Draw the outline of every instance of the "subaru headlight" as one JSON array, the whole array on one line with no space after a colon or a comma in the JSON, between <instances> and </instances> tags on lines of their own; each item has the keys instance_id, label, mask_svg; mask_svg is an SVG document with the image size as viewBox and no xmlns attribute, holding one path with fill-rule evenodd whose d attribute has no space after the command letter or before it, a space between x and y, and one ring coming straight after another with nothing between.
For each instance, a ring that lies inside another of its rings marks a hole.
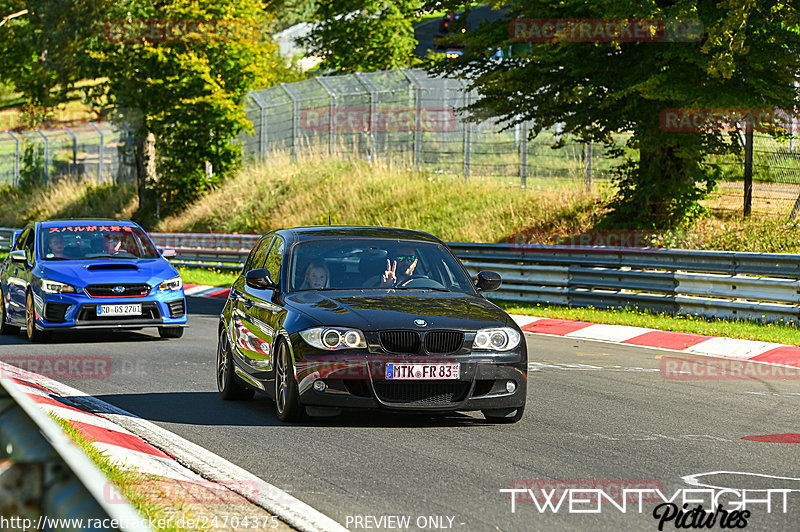
<instances>
[{"instance_id":1,"label":"subaru headlight","mask_svg":"<svg viewBox=\"0 0 800 532\"><path fill-rule=\"evenodd\" d=\"M366 348L367 346L363 333L357 329L330 327L318 327L305 330L299 333L303 340L311 346L320 349L327 350L350 349Z\"/></svg>"},{"instance_id":2,"label":"subaru headlight","mask_svg":"<svg viewBox=\"0 0 800 532\"><path fill-rule=\"evenodd\" d=\"M473 350L482 350L505 351L510 350L518 346L520 342L520 334L514 329L506 327L496 328L482 329L477 331L473 344Z\"/></svg>"},{"instance_id":3,"label":"subaru headlight","mask_svg":"<svg viewBox=\"0 0 800 532\"><path fill-rule=\"evenodd\" d=\"M49 294L72 293L77 293L78 290L73 286L68 284L56 281L45 279L41 279L41 285L42 291Z\"/></svg>"},{"instance_id":4,"label":"subaru headlight","mask_svg":"<svg viewBox=\"0 0 800 532\"><path fill-rule=\"evenodd\" d=\"M158 286L158 291L177 291L182 289L183 285L182 280L180 276L178 276L161 282Z\"/></svg>"}]
</instances>

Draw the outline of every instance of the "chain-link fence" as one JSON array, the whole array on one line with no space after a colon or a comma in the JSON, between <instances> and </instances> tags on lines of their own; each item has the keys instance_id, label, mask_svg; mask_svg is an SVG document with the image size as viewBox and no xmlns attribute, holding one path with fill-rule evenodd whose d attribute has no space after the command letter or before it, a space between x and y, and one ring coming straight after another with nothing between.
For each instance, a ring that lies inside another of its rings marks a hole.
<instances>
[{"instance_id":1,"label":"chain-link fence","mask_svg":"<svg viewBox=\"0 0 800 532\"><path fill-rule=\"evenodd\" d=\"M561 149L551 149L559 134L557 130L544 132L531 141L527 139L530 124L523 124L505 130L497 120L467 122L457 111L475 97L461 80L431 77L421 70L402 69L389 71L336 76L324 76L250 92L246 100L246 113L254 127L254 134L239 137L245 154L257 160L267 160L274 151L288 151L293 154L352 155L367 159L374 158L441 173L461 175L468 179L473 176L511 178L524 185L529 178L606 178L611 166L600 147L587 151L584 145L569 139Z\"/></svg>"},{"instance_id":2,"label":"chain-link fence","mask_svg":"<svg viewBox=\"0 0 800 532\"><path fill-rule=\"evenodd\" d=\"M0 182L16 185L27 183L45 185L66 177L92 180L98 182L119 182L135 180L135 163L133 157L133 138L128 128L107 123L91 123L81 126L19 131L0 131Z\"/></svg>"}]
</instances>

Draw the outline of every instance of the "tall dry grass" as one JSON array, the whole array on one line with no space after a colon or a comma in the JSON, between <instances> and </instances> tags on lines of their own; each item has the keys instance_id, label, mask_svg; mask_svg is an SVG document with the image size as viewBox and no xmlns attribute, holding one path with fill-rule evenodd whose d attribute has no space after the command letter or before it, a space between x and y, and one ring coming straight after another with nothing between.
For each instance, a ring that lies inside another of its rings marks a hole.
<instances>
[{"instance_id":1,"label":"tall dry grass","mask_svg":"<svg viewBox=\"0 0 800 532\"><path fill-rule=\"evenodd\" d=\"M294 162L285 153L271 155L269 163L250 165L182 213L161 221L156 228L162 231L233 232L262 233L275 228L311 225L327 225L329 216L334 224L393 226L427 231L449 241L497 242L507 241L512 234L532 228L565 231L580 231L588 224L599 201L598 195L585 193L580 183L530 180L526 189L492 180L471 179L468 183L459 177L412 171L387 164L371 164L364 161L348 162L317 156Z\"/></svg>"}]
</instances>

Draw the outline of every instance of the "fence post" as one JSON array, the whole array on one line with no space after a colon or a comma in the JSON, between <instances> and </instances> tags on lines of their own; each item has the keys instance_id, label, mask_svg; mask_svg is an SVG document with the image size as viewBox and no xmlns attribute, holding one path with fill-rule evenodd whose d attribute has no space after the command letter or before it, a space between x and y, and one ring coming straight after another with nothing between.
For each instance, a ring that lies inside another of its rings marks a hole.
<instances>
[{"instance_id":1,"label":"fence post","mask_svg":"<svg viewBox=\"0 0 800 532\"><path fill-rule=\"evenodd\" d=\"M98 155L98 181L103 182L104 157L104 135L100 128L93 122L89 125L99 134L100 140Z\"/></svg>"},{"instance_id":2,"label":"fence post","mask_svg":"<svg viewBox=\"0 0 800 532\"><path fill-rule=\"evenodd\" d=\"M746 130L745 133L744 190L744 199L743 214L745 218L750 218L752 206L752 189L753 185L752 181L753 161L753 118L749 113L745 121Z\"/></svg>"},{"instance_id":3,"label":"fence post","mask_svg":"<svg viewBox=\"0 0 800 532\"><path fill-rule=\"evenodd\" d=\"M323 77L317 77L313 79L316 79L329 95L330 100L329 105L329 154L332 158L334 151L334 135L335 131L334 116L336 108L336 95Z\"/></svg>"},{"instance_id":4,"label":"fence post","mask_svg":"<svg viewBox=\"0 0 800 532\"><path fill-rule=\"evenodd\" d=\"M44 161L43 170L44 186L48 185L49 181L49 140L47 136L43 134L43 132L39 129L34 130L44 141Z\"/></svg>"},{"instance_id":5,"label":"fence post","mask_svg":"<svg viewBox=\"0 0 800 532\"><path fill-rule=\"evenodd\" d=\"M592 170L593 148L593 144L591 140L585 144L584 157L584 186L586 192L591 192L592 178Z\"/></svg>"},{"instance_id":6,"label":"fence post","mask_svg":"<svg viewBox=\"0 0 800 532\"><path fill-rule=\"evenodd\" d=\"M526 188L527 184L527 176L528 156L527 149L528 127L527 121L520 124L520 136L519 140L520 158L520 166L519 170L520 178L520 184L521 188Z\"/></svg>"},{"instance_id":7,"label":"fence post","mask_svg":"<svg viewBox=\"0 0 800 532\"><path fill-rule=\"evenodd\" d=\"M463 168L465 182L468 181L471 175L471 147L472 141L471 136L472 130L470 121L463 121L464 132L464 136L463 140L464 144L463 151L464 149L464 170ZM471 104L471 96L469 92L465 90L464 95L464 99L465 107Z\"/></svg>"},{"instance_id":8,"label":"fence post","mask_svg":"<svg viewBox=\"0 0 800 532\"><path fill-rule=\"evenodd\" d=\"M266 125L267 119L267 110L266 106L260 97L256 93L251 91L249 94L259 107L260 115L259 144L259 157L263 162L266 158L267 134L267 129Z\"/></svg>"},{"instance_id":9,"label":"fence post","mask_svg":"<svg viewBox=\"0 0 800 532\"><path fill-rule=\"evenodd\" d=\"M77 138L75 134L67 127L63 127L64 131L71 136L73 141L72 158L72 171L73 177L77 177Z\"/></svg>"},{"instance_id":10,"label":"fence post","mask_svg":"<svg viewBox=\"0 0 800 532\"><path fill-rule=\"evenodd\" d=\"M420 158L421 146L421 97L420 93L422 89L406 68L402 68L401 71L409 81L414 94L415 118L415 122L413 144L413 157L415 170L419 170L421 162Z\"/></svg>"},{"instance_id":11,"label":"fence post","mask_svg":"<svg viewBox=\"0 0 800 532\"><path fill-rule=\"evenodd\" d=\"M361 72L356 72L355 74L356 78L368 91L370 98L369 137L369 160L371 164L374 164L374 160L377 154L376 142L375 136L377 108L376 96L378 91L377 87Z\"/></svg>"},{"instance_id":12,"label":"fence post","mask_svg":"<svg viewBox=\"0 0 800 532\"><path fill-rule=\"evenodd\" d=\"M293 159L296 161L298 157L297 146L297 141L299 134L299 100L286 83L281 83L280 85L293 102L293 112L292 135L292 149Z\"/></svg>"},{"instance_id":13,"label":"fence post","mask_svg":"<svg viewBox=\"0 0 800 532\"><path fill-rule=\"evenodd\" d=\"M17 186L19 184L20 166L20 154L19 139L14 133L10 131L5 132L14 140L15 144L14 172L13 177L13 186Z\"/></svg>"}]
</instances>

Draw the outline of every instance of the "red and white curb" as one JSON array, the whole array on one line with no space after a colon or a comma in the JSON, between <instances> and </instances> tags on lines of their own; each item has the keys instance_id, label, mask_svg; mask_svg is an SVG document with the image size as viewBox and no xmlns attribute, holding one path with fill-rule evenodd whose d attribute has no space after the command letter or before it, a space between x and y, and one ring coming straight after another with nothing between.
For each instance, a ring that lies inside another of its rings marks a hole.
<instances>
[{"instance_id":1,"label":"red and white curb","mask_svg":"<svg viewBox=\"0 0 800 532\"><path fill-rule=\"evenodd\" d=\"M252 474L203 448L137 416L61 383L0 361L0 379L10 382L27 395L42 410L67 421L89 439L94 441L90 444L123 469L132 469L144 473L175 480L184 485L193 483L206 489L216 488L221 491L231 490L270 512L298 530L311 532L326 531L346 531L340 524L308 505Z\"/></svg>"},{"instance_id":2,"label":"red and white curb","mask_svg":"<svg viewBox=\"0 0 800 532\"><path fill-rule=\"evenodd\" d=\"M675 351L687 354L753 361L790 366L800 366L800 347L767 342L682 333L630 326L599 324L580 321L513 315L512 317L524 332L545 335L606 342L625 345Z\"/></svg>"},{"instance_id":3,"label":"red and white curb","mask_svg":"<svg viewBox=\"0 0 800 532\"><path fill-rule=\"evenodd\" d=\"M654 329L629 326L600 324L588 322L518 315L510 315L524 332L529 333L597 341L680 352L687 354L753 361L790 366L800 366L800 347L789 345L766 342L665 331ZM185 289L186 295L198 297L227 298L230 289L226 288L186 284Z\"/></svg>"}]
</instances>

